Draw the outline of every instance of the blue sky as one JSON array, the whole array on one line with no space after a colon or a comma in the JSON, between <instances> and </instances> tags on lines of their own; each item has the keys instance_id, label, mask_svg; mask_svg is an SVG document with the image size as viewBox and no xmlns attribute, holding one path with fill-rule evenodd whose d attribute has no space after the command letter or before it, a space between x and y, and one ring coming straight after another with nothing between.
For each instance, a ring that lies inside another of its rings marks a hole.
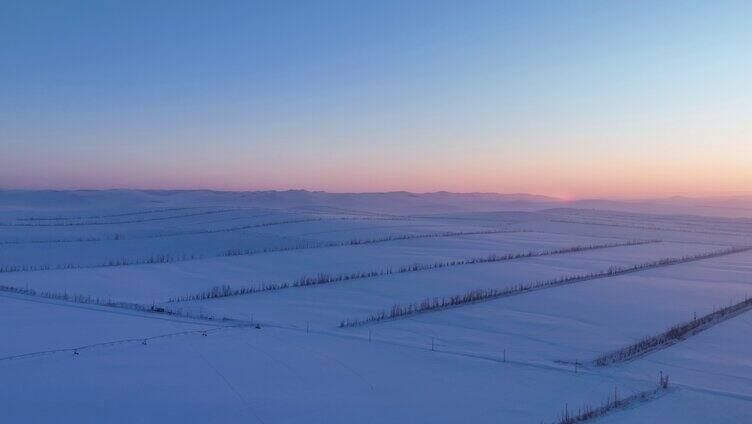
<instances>
[{"instance_id":1,"label":"blue sky","mask_svg":"<svg viewBox=\"0 0 752 424\"><path fill-rule=\"evenodd\" d=\"M388 2L24 1L3 1L0 10L0 188L111 188L320 189L334 191L432 190L530 192L575 197L633 197L679 194L747 194L752 184L752 142L749 118L752 114L752 3L744 1L695 2L691 1Z\"/></svg>"}]
</instances>

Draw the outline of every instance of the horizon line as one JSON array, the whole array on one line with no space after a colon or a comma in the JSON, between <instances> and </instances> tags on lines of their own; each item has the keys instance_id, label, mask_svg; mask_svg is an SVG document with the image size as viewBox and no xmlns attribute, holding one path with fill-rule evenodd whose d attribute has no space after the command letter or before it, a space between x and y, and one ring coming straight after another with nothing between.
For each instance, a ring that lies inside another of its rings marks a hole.
<instances>
[{"instance_id":1,"label":"horizon line","mask_svg":"<svg viewBox=\"0 0 752 424\"><path fill-rule=\"evenodd\" d=\"M50 187L42 188L6 187L0 186L0 191L13 191L36 192L53 191L51 192L103 191L167 192L204 192L227 193L278 193L293 192L320 193L338 195L408 194L415 195L428 195L443 194L460 195L515 196L521 196L545 198L541 201L554 201L564 203L579 201L621 201L632 202L674 199L685 199L690 200L747 198L752 197L752 192L745 193L700 195L682 194L673 194L662 196L632 197L588 196L566 196L529 192L457 191L442 190L428 191L395 190L377 191L332 191L326 190L297 188L277 189L226 189L204 188L145 188L123 187L95 188L56 188Z\"/></svg>"}]
</instances>

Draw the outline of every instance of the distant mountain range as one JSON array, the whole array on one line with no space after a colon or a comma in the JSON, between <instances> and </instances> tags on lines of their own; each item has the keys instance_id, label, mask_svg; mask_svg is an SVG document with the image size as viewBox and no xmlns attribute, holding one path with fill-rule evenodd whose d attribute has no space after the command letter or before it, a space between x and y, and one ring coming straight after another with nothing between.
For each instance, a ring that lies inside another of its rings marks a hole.
<instances>
[{"instance_id":1,"label":"distant mountain range","mask_svg":"<svg viewBox=\"0 0 752 424\"><path fill-rule=\"evenodd\" d=\"M119 189L115 190L0 190L0 210L32 210L42 208L56 210L74 210L92 206L116 209L129 208L143 208L145 204L156 208L195 205L199 206L240 205L318 211L342 211L405 215L466 212L511 211L537 211L556 208L590 209L644 213L673 214L684 214L725 217L752 217L752 196L720 197L675 197L638 200L621 200L587 199L569 201L545 196L521 193L509 194L487 193L455 193L442 191L429 193L394 192L372 193L331 193L320 191L292 190L282 191L224 191L202 190L150 190Z\"/></svg>"}]
</instances>

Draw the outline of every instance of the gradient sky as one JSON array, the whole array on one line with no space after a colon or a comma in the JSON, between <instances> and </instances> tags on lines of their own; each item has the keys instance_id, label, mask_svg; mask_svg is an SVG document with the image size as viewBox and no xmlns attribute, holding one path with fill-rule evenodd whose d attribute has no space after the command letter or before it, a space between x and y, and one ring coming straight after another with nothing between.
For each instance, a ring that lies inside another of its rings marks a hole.
<instances>
[{"instance_id":1,"label":"gradient sky","mask_svg":"<svg viewBox=\"0 0 752 424\"><path fill-rule=\"evenodd\" d=\"M517 2L363 1L68 1L0 0L0 188L114 188L313 189L333 191L470 191L527 192L573 197L631 198L670 195L752 195L752 1L521 1Z\"/></svg>"}]
</instances>

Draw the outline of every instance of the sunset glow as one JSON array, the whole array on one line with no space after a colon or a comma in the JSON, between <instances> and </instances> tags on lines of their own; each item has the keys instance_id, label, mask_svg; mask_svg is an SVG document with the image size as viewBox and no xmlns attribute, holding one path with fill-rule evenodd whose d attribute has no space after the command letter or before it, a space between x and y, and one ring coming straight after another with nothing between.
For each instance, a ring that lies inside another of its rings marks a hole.
<instances>
[{"instance_id":1,"label":"sunset glow","mask_svg":"<svg viewBox=\"0 0 752 424\"><path fill-rule=\"evenodd\" d=\"M752 114L752 64L749 2L664 2L637 6L629 2L474 3L471 8L457 3L386 2L357 8L346 2L290 8L246 1L216 9L203 2L188 2L183 8L126 2L114 7L70 3L41 9L17 3L0 20L3 77L0 81L0 188L205 188L225 190L304 189L344 192L389 191L529 192L573 198L595 197L626 198L679 195L714 196L752 194L752 132L749 118Z\"/></svg>"}]
</instances>

